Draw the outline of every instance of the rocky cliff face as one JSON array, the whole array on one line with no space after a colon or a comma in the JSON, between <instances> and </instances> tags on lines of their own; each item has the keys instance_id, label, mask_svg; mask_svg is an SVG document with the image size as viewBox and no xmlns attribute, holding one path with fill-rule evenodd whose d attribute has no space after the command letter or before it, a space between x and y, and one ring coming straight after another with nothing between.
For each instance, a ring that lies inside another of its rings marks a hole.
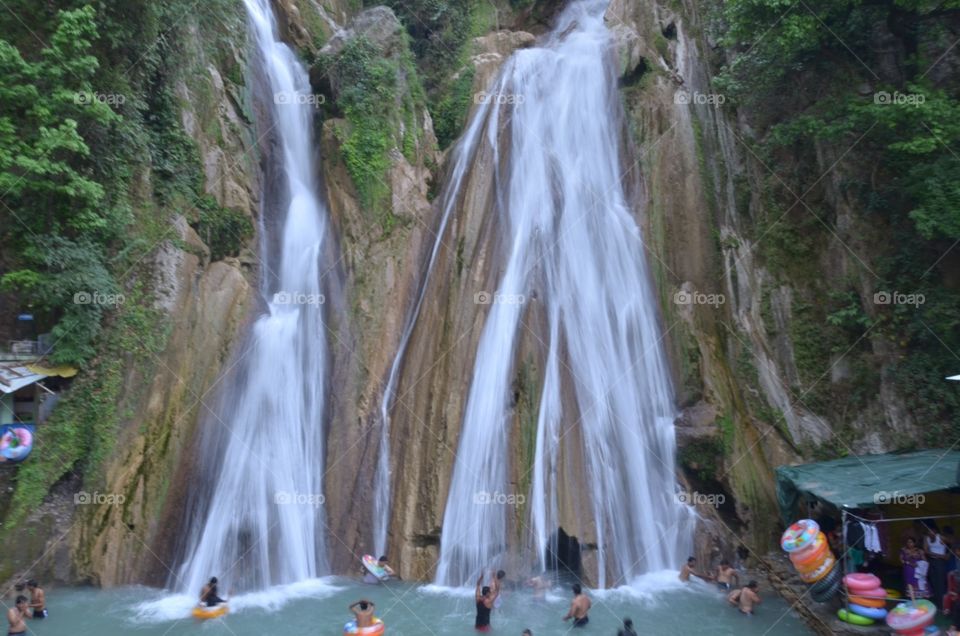
<instances>
[{"instance_id":1,"label":"rocky cliff face","mask_svg":"<svg viewBox=\"0 0 960 636\"><path fill-rule=\"evenodd\" d=\"M711 77L724 53L712 39L699 3L613 0L605 15L612 34L611 61L617 65L623 104L623 175L647 243L647 258L654 272L682 415L677 422L683 482L692 490L727 498L719 508L703 508L702 556L729 551L738 537L754 548L767 548L776 530L773 467L817 456L893 449L918 430L896 388L882 370L891 347L879 340L870 343L882 360L854 414L838 417L815 399L825 386L842 393L864 369L841 352L810 351L818 335L810 305L822 290L810 278L860 272L853 261L870 260L872 231L841 188L835 157L826 147L816 158L816 197L835 213L835 235L803 272L773 266L764 249L771 213L758 185L769 170L751 149L752 112L735 109L711 88ZM322 106L317 122L325 193L338 242L328 264L329 336L334 356L326 481L331 560L336 572L352 572L356 555L371 551L372 479L379 450L380 408L386 378L423 280L425 297L402 366L392 413L390 552L404 579L431 579L439 552L442 519L473 361L488 305L476 302L476 293L495 289L500 243L491 203L492 156L475 156L442 237L431 277L423 271L439 229L451 156L439 150L405 30L392 11L382 6L356 11L334 1L279 0L275 3L284 37L302 51ZM28 522L41 529L35 552L49 555L40 567L56 578L110 585L138 581L161 584L170 576L190 473L198 460L193 444L254 304L257 259L252 240L238 257L211 261L209 245L180 217L172 222L170 238L154 252L151 294L169 336L150 368L127 368L122 431L102 475L62 483ZM257 151L241 21L212 58L198 42L214 36L197 24L190 29L194 61L174 82L183 127L200 149L206 191L222 206L256 219L259 202ZM449 79L470 78L469 96L483 92L512 51L533 44L551 10L516 12L501 6L488 32L470 40L461 66ZM516 351L511 462L516 491L527 489L524 479L544 363L541 343L526 337ZM374 57L378 82L390 85L377 104L360 102L352 87ZM120 505L70 506L77 488L124 496ZM569 513L561 525L585 543L598 541L591 528ZM583 494L563 483L561 509L574 510ZM534 299L523 318L534 333L543 320ZM875 282L861 276L854 284L859 294L872 295ZM520 529L525 511L518 509L512 526Z\"/></svg>"}]
</instances>

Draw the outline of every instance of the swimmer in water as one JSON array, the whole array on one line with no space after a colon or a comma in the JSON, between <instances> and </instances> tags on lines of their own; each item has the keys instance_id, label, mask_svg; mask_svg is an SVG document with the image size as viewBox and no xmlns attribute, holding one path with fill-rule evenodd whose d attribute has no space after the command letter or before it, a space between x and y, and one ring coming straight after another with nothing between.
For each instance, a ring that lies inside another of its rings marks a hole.
<instances>
[{"instance_id":1,"label":"swimmer in water","mask_svg":"<svg viewBox=\"0 0 960 636\"><path fill-rule=\"evenodd\" d=\"M375 605L373 602L366 599L362 599L349 606L349 610L354 614L357 627L361 628L373 626L373 617Z\"/></svg>"},{"instance_id":2,"label":"swimmer in water","mask_svg":"<svg viewBox=\"0 0 960 636\"><path fill-rule=\"evenodd\" d=\"M387 556L383 555L378 560L377 565L382 568L387 575L386 577L382 579L378 577L365 568L363 568L362 577L363 582L369 584L379 584L386 580L395 578L399 579L394 570L388 564Z\"/></svg>"},{"instance_id":3,"label":"swimmer in water","mask_svg":"<svg viewBox=\"0 0 960 636\"><path fill-rule=\"evenodd\" d=\"M755 580L751 580L746 586L741 589L731 592L727 599L730 604L736 606L741 613L752 616L755 606L762 602L758 594L758 585Z\"/></svg>"},{"instance_id":4,"label":"swimmer in water","mask_svg":"<svg viewBox=\"0 0 960 636\"><path fill-rule=\"evenodd\" d=\"M739 585L739 575L726 559L720 562L715 579L718 588L724 591L729 591L734 587Z\"/></svg>"},{"instance_id":5,"label":"swimmer in water","mask_svg":"<svg viewBox=\"0 0 960 636\"><path fill-rule=\"evenodd\" d=\"M702 574L695 569L696 560L692 555L684 565L681 570L679 577L681 581L687 582L690 580L690 576L695 576L709 582L710 578L709 575Z\"/></svg>"},{"instance_id":6,"label":"swimmer in water","mask_svg":"<svg viewBox=\"0 0 960 636\"><path fill-rule=\"evenodd\" d=\"M506 574L504 570L501 569L496 572L496 576L491 581L490 587L495 596L494 609L499 609L502 605L502 583Z\"/></svg>"},{"instance_id":7,"label":"swimmer in water","mask_svg":"<svg viewBox=\"0 0 960 636\"><path fill-rule=\"evenodd\" d=\"M483 578L483 573L477 580L475 593L476 607L475 629L482 632L486 632L490 631L490 615L493 608L496 597L489 586L482 586Z\"/></svg>"},{"instance_id":8,"label":"swimmer in water","mask_svg":"<svg viewBox=\"0 0 960 636\"><path fill-rule=\"evenodd\" d=\"M15 606L8 610L7 615L9 625L8 632L8 636L18 636L27 634L27 628L25 620L29 606L27 598L23 595L16 596Z\"/></svg>"},{"instance_id":9,"label":"swimmer in water","mask_svg":"<svg viewBox=\"0 0 960 636\"><path fill-rule=\"evenodd\" d=\"M212 577L202 590L200 596L200 603L209 607L214 607L227 601L218 596L218 581L217 577Z\"/></svg>"},{"instance_id":10,"label":"swimmer in water","mask_svg":"<svg viewBox=\"0 0 960 636\"><path fill-rule=\"evenodd\" d=\"M574 595L570 608L568 612L563 619L565 621L573 619L573 627L585 627L589 621L588 613L592 604L589 598L582 591L581 585L578 582L572 585L572 591Z\"/></svg>"},{"instance_id":11,"label":"swimmer in water","mask_svg":"<svg viewBox=\"0 0 960 636\"><path fill-rule=\"evenodd\" d=\"M638 636L638 635L634 628L632 619L628 618L623 618L623 627L618 632L618 636Z\"/></svg>"},{"instance_id":12,"label":"swimmer in water","mask_svg":"<svg viewBox=\"0 0 960 636\"><path fill-rule=\"evenodd\" d=\"M553 586L546 572L540 575L533 577L527 581L527 586L531 587L533 591L533 599L537 601L544 601L548 590Z\"/></svg>"}]
</instances>

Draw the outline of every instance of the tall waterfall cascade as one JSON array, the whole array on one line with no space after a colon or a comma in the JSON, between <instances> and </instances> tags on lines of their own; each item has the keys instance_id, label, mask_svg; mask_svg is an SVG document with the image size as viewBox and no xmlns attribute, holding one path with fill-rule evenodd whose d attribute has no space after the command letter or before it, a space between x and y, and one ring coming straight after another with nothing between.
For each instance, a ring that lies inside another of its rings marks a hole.
<instances>
[{"instance_id":1,"label":"tall waterfall cascade","mask_svg":"<svg viewBox=\"0 0 960 636\"><path fill-rule=\"evenodd\" d=\"M585 496L578 514L596 532L599 586L625 585L643 573L677 567L692 543L693 512L676 498L674 418L676 414L667 360L641 232L626 199L620 151L621 118L609 33L604 23L605 0L579 0L564 10L553 32L536 47L514 52L487 93L491 98L476 111L456 152L443 222L458 195L462 166L485 143L497 167L494 197L503 254L498 287L492 297L477 350L443 522L437 584L453 586L472 584L480 572L503 562L510 543L508 532L509 497L526 499L523 530L543 568L560 524L559 480L563 453L577 439L582 472L574 477ZM528 475L529 493L511 493L509 438L513 416L510 403L518 341L529 336L521 322L534 285L549 326L535 337L548 349L539 402L533 466Z\"/></svg>"},{"instance_id":2,"label":"tall waterfall cascade","mask_svg":"<svg viewBox=\"0 0 960 636\"><path fill-rule=\"evenodd\" d=\"M221 588L255 589L312 578L327 572L323 499L325 385L329 353L325 338L320 260L327 234L327 212L317 193L313 144L313 119L308 74L291 49L280 41L269 0L244 0L260 72L270 93L265 99L271 119L258 126L276 136L274 178L265 180L261 218L275 219L278 235L269 237L277 252L274 259L266 259L266 239L262 248L264 262L276 263L275 270L264 264L261 284L267 310L253 324L247 348L237 362L237 379L209 426L226 428L204 451L208 461L217 461L204 511L189 542L185 557L173 586L196 594L211 575L221 578ZM270 233L265 222L262 234Z\"/></svg>"}]
</instances>

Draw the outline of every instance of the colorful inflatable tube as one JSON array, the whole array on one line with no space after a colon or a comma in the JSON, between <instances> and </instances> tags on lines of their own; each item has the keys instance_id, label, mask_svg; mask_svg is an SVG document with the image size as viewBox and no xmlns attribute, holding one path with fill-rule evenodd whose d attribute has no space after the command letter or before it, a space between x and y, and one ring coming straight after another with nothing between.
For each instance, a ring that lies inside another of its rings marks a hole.
<instances>
[{"instance_id":1,"label":"colorful inflatable tube","mask_svg":"<svg viewBox=\"0 0 960 636\"><path fill-rule=\"evenodd\" d=\"M2 461L17 462L23 461L31 452L33 443L33 425L13 424L0 426L0 457Z\"/></svg>"},{"instance_id":2,"label":"colorful inflatable tube","mask_svg":"<svg viewBox=\"0 0 960 636\"><path fill-rule=\"evenodd\" d=\"M875 620L881 620L885 618L888 612L883 608L870 607L864 606L852 602L848 604L848 609L852 612L857 615Z\"/></svg>"},{"instance_id":3,"label":"colorful inflatable tube","mask_svg":"<svg viewBox=\"0 0 960 636\"><path fill-rule=\"evenodd\" d=\"M874 575L865 573L852 573L844 576L843 583L850 591L856 595L865 596L860 592L866 592L874 590L881 587L881 582L879 578Z\"/></svg>"},{"instance_id":4,"label":"colorful inflatable tube","mask_svg":"<svg viewBox=\"0 0 960 636\"><path fill-rule=\"evenodd\" d=\"M818 524L814 521L810 519L802 519L791 525L782 535L780 544L782 549L787 552L791 553L804 548L814 543L820 531Z\"/></svg>"},{"instance_id":5,"label":"colorful inflatable tube","mask_svg":"<svg viewBox=\"0 0 960 636\"><path fill-rule=\"evenodd\" d=\"M385 626L381 619L377 617L374 617L372 626L366 627L358 627L355 620L347 622L344 627L344 634L354 635L377 636L382 635L385 631Z\"/></svg>"},{"instance_id":6,"label":"colorful inflatable tube","mask_svg":"<svg viewBox=\"0 0 960 636\"><path fill-rule=\"evenodd\" d=\"M922 634L924 629L936 619L936 607L929 601L921 599L914 601L900 603L887 613L886 620L887 625L899 634L912 636L916 634Z\"/></svg>"},{"instance_id":7,"label":"colorful inflatable tube","mask_svg":"<svg viewBox=\"0 0 960 636\"><path fill-rule=\"evenodd\" d=\"M863 616L857 615L842 608L838 610L837 615L839 619L845 622L857 625L873 625L874 620Z\"/></svg>"},{"instance_id":8,"label":"colorful inflatable tube","mask_svg":"<svg viewBox=\"0 0 960 636\"><path fill-rule=\"evenodd\" d=\"M228 612L228 608L227 604L223 603L213 607L209 607L202 605L195 607L192 611L192 616L199 620L206 620L220 617L226 615Z\"/></svg>"},{"instance_id":9,"label":"colorful inflatable tube","mask_svg":"<svg viewBox=\"0 0 960 636\"><path fill-rule=\"evenodd\" d=\"M853 595L849 595L848 599L850 603L866 607L877 608L885 608L885 601L881 599Z\"/></svg>"}]
</instances>

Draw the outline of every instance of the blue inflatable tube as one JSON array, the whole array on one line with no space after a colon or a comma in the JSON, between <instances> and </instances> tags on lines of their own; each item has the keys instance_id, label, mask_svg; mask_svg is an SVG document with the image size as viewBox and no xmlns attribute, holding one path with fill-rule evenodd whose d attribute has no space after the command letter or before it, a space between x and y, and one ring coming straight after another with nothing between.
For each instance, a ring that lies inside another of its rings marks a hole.
<instances>
[{"instance_id":1,"label":"blue inflatable tube","mask_svg":"<svg viewBox=\"0 0 960 636\"><path fill-rule=\"evenodd\" d=\"M887 614L887 610L883 608L877 608L861 606L860 604L850 603L848 605L849 610L860 616L877 620L883 620Z\"/></svg>"}]
</instances>

